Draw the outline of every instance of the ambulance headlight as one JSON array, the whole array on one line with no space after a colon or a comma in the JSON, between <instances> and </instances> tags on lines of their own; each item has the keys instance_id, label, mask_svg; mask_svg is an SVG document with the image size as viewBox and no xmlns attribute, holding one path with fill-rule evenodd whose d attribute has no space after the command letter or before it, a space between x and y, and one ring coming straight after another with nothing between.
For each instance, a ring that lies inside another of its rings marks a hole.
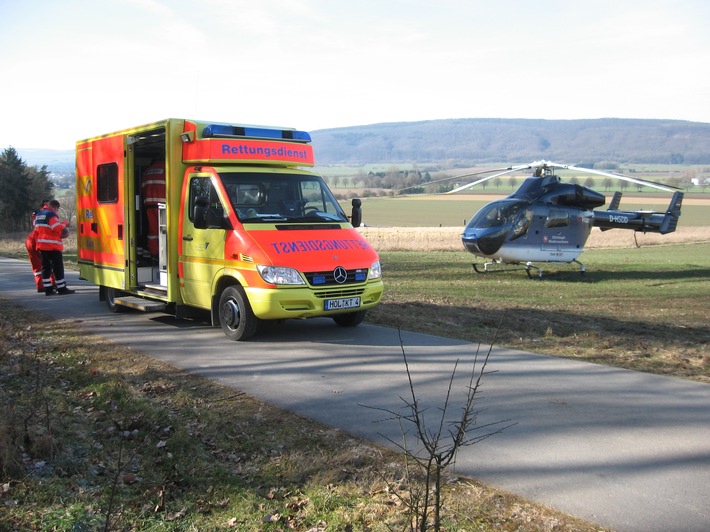
<instances>
[{"instance_id":1,"label":"ambulance headlight","mask_svg":"<svg viewBox=\"0 0 710 532\"><path fill-rule=\"evenodd\" d=\"M264 281L270 284L285 285L301 285L305 283L298 271L292 268L284 267L257 265L257 268Z\"/></svg>"},{"instance_id":2,"label":"ambulance headlight","mask_svg":"<svg viewBox=\"0 0 710 532\"><path fill-rule=\"evenodd\" d=\"M379 261L375 261L370 268L369 275L369 279L378 279L382 277L381 265Z\"/></svg>"}]
</instances>

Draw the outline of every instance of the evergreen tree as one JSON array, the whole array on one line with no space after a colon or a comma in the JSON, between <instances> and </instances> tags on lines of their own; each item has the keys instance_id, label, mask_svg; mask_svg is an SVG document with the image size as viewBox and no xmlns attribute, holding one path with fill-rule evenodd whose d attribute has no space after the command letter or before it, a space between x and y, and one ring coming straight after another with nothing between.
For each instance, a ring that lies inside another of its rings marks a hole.
<instances>
[{"instance_id":1,"label":"evergreen tree","mask_svg":"<svg viewBox=\"0 0 710 532\"><path fill-rule=\"evenodd\" d=\"M45 165L40 169L27 167L27 165L14 148L9 147L0 154L0 220L2 220L1 231L10 231L31 230L31 214L40 206L41 200L50 198L53 186L49 178L49 173Z\"/></svg>"},{"instance_id":2,"label":"evergreen tree","mask_svg":"<svg viewBox=\"0 0 710 532\"><path fill-rule=\"evenodd\" d=\"M28 168L28 173L30 186L29 193L29 205L32 211L39 209L42 201L53 198L53 193L54 185L50 179L50 174L46 165L43 165L39 170L36 166Z\"/></svg>"}]
</instances>

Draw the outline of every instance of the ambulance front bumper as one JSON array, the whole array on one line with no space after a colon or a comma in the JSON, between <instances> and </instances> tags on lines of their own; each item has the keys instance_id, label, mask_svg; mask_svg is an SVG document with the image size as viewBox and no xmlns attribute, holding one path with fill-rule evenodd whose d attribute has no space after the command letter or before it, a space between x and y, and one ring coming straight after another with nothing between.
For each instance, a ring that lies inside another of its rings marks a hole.
<instances>
[{"instance_id":1,"label":"ambulance front bumper","mask_svg":"<svg viewBox=\"0 0 710 532\"><path fill-rule=\"evenodd\" d=\"M354 312L371 308L378 304L382 296L383 290L383 284L381 280L377 280L361 285L344 288L316 289L305 287L281 287L274 289L244 287L254 313L258 318L267 320L297 318L325 317L350 312Z\"/></svg>"}]
</instances>

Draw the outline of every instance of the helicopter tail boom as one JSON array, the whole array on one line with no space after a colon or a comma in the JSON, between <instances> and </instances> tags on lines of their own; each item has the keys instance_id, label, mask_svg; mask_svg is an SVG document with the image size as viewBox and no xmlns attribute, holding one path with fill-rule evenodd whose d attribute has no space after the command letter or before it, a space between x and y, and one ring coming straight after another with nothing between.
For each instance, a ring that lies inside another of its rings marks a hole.
<instances>
[{"instance_id":1,"label":"helicopter tail boom","mask_svg":"<svg viewBox=\"0 0 710 532\"><path fill-rule=\"evenodd\" d=\"M681 212L681 205L683 197L683 192L675 192L672 198L667 211L663 212L635 211L623 211L617 210L620 198L615 195L610 206L616 208L603 211L594 211L593 225L599 228L603 231L614 228L629 229L636 231L666 234L675 231Z\"/></svg>"}]
</instances>

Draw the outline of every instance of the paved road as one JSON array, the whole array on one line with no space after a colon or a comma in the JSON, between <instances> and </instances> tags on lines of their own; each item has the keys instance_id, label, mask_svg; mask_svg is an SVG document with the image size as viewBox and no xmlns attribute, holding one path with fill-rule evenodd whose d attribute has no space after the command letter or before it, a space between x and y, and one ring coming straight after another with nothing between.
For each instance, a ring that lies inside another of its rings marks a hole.
<instances>
[{"instance_id":1,"label":"paved road","mask_svg":"<svg viewBox=\"0 0 710 532\"><path fill-rule=\"evenodd\" d=\"M510 419L518 424L461 452L456 465L459 472L599 524L623 531L710 530L710 385L504 349L494 349L488 369L497 372L486 376L479 402L479 425ZM400 441L399 428L392 422L375 423L385 417L381 412L361 405L400 410L408 391L399 336L396 330L364 324L354 329L341 328L324 319L286 322L251 342L230 342L220 331L197 321L178 321L164 315L135 313L110 314L98 299L97 288L77 280L76 272L68 272L68 282L78 293L71 296L47 298L36 293L28 263L0 258L0 296L47 312L174 365L213 378L267 402L383 444L386 436ZM476 346L464 342L404 331L401 340L409 359L419 399L435 409L440 407L455 360L461 360L455 390L464 390Z\"/></svg>"}]
</instances>

